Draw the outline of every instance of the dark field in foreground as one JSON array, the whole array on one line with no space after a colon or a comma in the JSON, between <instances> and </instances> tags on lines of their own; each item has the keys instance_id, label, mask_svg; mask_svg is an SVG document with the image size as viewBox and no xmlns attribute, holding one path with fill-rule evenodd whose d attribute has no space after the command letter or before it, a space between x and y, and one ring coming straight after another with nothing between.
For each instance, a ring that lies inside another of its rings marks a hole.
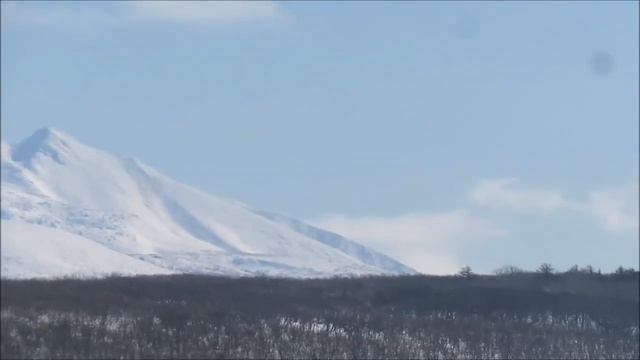
<instances>
[{"instance_id":1,"label":"dark field in foreground","mask_svg":"<svg viewBox=\"0 0 640 360\"><path fill-rule=\"evenodd\" d=\"M549 275L526 273L471 278L418 276L315 280L252 278L236 279L189 275L127 278L117 277L99 280L1 281L1 358L10 358L252 358L561 358L596 358L635 359L639 358L638 301L638 272L620 275L576 274Z\"/></svg>"}]
</instances>

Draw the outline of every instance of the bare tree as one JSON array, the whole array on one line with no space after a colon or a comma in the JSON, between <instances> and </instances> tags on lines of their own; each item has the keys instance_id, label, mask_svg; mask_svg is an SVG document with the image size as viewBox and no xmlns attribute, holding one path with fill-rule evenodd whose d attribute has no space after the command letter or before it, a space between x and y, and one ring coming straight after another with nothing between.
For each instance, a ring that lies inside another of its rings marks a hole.
<instances>
[{"instance_id":1,"label":"bare tree","mask_svg":"<svg viewBox=\"0 0 640 360\"><path fill-rule=\"evenodd\" d=\"M515 266L511 265L506 265L502 267L493 271L497 275L511 275L524 272L524 270Z\"/></svg>"},{"instance_id":2,"label":"bare tree","mask_svg":"<svg viewBox=\"0 0 640 360\"><path fill-rule=\"evenodd\" d=\"M465 266L461 268L457 275L468 279L475 277L476 275L469 266Z\"/></svg>"},{"instance_id":3,"label":"bare tree","mask_svg":"<svg viewBox=\"0 0 640 360\"><path fill-rule=\"evenodd\" d=\"M550 263L544 263L540 265L537 271L542 274L546 276L549 276L553 274L555 270Z\"/></svg>"},{"instance_id":4,"label":"bare tree","mask_svg":"<svg viewBox=\"0 0 640 360\"><path fill-rule=\"evenodd\" d=\"M582 272L589 274L593 274L594 272L594 270L592 266L590 265L588 265L581 269Z\"/></svg>"},{"instance_id":5,"label":"bare tree","mask_svg":"<svg viewBox=\"0 0 640 360\"><path fill-rule=\"evenodd\" d=\"M458 276L418 276L317 279L306 280L247 278L238 279L185 275L89 280L2 280L2 298L0 316L0 358L344 358L606 358L639 359L637 289L640 273L623 267L620 276L595 276L554 274L559 281L538 281L541 275L528 273L502 277L483 276L471 281L466 279L474 274L466 265Z\"/></svg>"},{"instance_id":6,"label":"bare tree","mask_svg":"<svg viewBox=\"0 0 640 360\"><path fill-rule=\"evenodd\" d=\"M580 271L580 270L577 264L575 265L574 265L565 272L569 273L579 273Z\"/></svg>"}]
</instances>

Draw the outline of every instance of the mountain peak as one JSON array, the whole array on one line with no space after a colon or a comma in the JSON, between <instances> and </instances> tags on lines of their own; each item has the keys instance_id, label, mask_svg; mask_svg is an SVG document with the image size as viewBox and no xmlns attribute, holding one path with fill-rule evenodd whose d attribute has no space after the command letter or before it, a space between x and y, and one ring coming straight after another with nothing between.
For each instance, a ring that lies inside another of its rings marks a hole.
<instances>
[{"instance_id":1,"label":"mountain peak","mask_svg":"<svg viewBox=\"0 0 640 360\"><path fill-rule=\"evenodd\" d=\"M62 131L52 127L45 127L35 131L29 138L40 139L38 140L45 141L60 140L73 139L71 136Z\"/></svg>"},{"instance_id":2,"label":"mountain peak","mask_svg":"<svg viewBox=\"0 0 640 360\"><path fill-rule=\"evenodd\" d=\"M38 154L43 154L50 157L59 163L63 163L64 156L69 153L70 147L79 143L73 137L59 130L50 127L46 127L36 131L30 136L24 140L13 149L12 153L12 157L14 161L26 163L30 163L34 156Z\"/></svg>"}]
</instances>

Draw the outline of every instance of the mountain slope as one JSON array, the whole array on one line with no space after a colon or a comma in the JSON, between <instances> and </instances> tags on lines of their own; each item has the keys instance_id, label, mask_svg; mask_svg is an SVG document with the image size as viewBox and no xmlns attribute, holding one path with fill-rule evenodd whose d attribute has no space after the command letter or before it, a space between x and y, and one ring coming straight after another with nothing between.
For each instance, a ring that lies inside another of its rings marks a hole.
<instances>
[{"instance_id":1,"label":"mountain slope","mask_svg":"<svg viewBox=\"0 0 640 360\"><path fill-rule=\"evenodd\" d=\"M63 230L22 222L2 220L2 232L3 240L1 244L2 257L2 277L16 278L31 277L53 277L75 275L83 276L100 275L113 273L128 274L167 274L172 273L167 270L111 250L95 242ZM19 239L19 241L8 241L4 239ZM4 254L12 254L5 258Z\"/></svg>"},{"instance_id":2,"label":"mountain slope","mask_svg":"<svg viewBox=\"0 0 640 360\"><path fill-rule=\"evenodd\" d=\"M14 147L2 145L2 276L21 277L85 273L89 275L114 272L135 273L191 272L238 276L262 274L272 276L317 277L341 275L392 274L411 273L412 269L336 234L312 227L294 219L255 210L239 202L215 197L175 181L136 160L117 157L85 145L58 130L42 129ZM36 264L30 274L29 253L24 251L26 244L34 249L33 259L38 258L41 244L59 249L48 254L57 260ZM113 258L98 268L87 267L81 260L98 257ZM61 255L79 252L85 252L81 259L70 257L60 260ZM25 224L37 225L37 231ZM111 269L111 264L123 264ZM52 268L46 272L46 264Z\"/></svg>"}]
</instances>

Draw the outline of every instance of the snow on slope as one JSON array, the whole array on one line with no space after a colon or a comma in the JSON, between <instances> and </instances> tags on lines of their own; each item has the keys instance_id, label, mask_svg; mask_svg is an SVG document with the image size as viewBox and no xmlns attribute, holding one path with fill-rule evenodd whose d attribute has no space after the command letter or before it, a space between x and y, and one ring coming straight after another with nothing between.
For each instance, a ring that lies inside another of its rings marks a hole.
<instances>
[{"instance_id":1,"label":"snow on slope","mask_svg":"<svg viewBox=\"0 0 640 360\"><path fill-rule=\"evenodd\" d=\"M49 228L18 221L9 221L1 220L3 239L1 243L2 263L2 277L17 278L42 277L56 277L74 275L85 276L111 274L167 274L172 272L167 270L109 249L95 242L62 230ZM17 241L8 241L4 239L20 239Z\"/></svg>"},{"instance_id":2,"label":"snow on slope","mask_svg":"<svg viewBox=\"0 0 640 360\"><path fill-rule=\"evenodd\" d=\"M341 251L351 256L355 257L365 264L386 270L393 273L401 273L410 272L408 268L387 256L377 253L354 241L348 239L338 234L312 226L301 221L283 215L261 211L255 211L255 213L275 222L281 223L300 233Z\"/></svg>"},{"instance_id":3,"label":"snow on slope","mask_svg":"<svg viewBox=\"0 0 640 360\"><path fill-rule=\"evenodd\" d=\"M38 244L56 247L59 251L50 253L57 259L67 253L84 252L82 259L104 256L111 259L116 253L128 273L182 272L220 274L237 276L262 274L272 276L317 277L324 276L413 273L412 269L343 237L283 216L257 211L239 202L212 196L173 180L136 160L117 157L85 145L57 130L41 129L16 146L2 145L2 276L29 276L30 265L25 246L34 246L34 259L41 259ZM64 260L34 261L31 276L56 276L77 271L86 265L77 257L68 256ZM85 274L112 273L108 266L95 268L87 267ZM38 225L38 231L15 231L25 228L26 224ZM150 267L143 268L132 265L131 258Z\"/></svg>"}]
</instances>

